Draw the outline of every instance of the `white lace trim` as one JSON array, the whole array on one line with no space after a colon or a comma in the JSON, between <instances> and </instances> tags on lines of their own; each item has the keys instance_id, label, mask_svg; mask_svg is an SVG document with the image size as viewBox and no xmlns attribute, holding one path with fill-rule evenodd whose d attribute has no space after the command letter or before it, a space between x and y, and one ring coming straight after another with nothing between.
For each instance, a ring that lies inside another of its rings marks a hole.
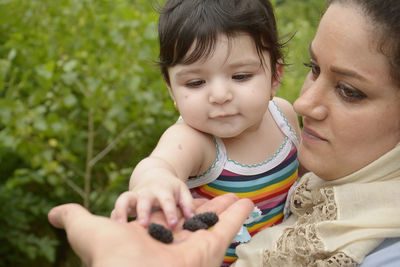
<instances>
[{"instance_id":1,"label":"white lace trim","mask_svg":"<svg viewBox=\"0 0 400 267\"><path fill-rule=\"evenodd\" d=\"M312 192L308 187L309 178L303 178L307 180L301 182L296 188L291 200L291 211L298 216L297 222L291 227L286 228L278 241L276 251L265 250L263 260L263 266L310 266L314 267L325 266L356 266L355 261L340 251L329 253L325 251L324 246L317 234L316 229L316 223L329 220L336 220L337 216L337 209L334 197L334 190L330 187L321 189L318 191Z\"/></svg>"}]
</instances>

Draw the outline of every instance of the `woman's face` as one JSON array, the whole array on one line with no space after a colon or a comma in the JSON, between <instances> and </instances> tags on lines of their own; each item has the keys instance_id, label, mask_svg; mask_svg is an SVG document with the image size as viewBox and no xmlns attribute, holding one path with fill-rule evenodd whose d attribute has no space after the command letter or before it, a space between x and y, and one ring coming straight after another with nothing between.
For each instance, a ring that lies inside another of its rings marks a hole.
<instances>
[{"instance_id":1,"label":"woman's face","mask_svg":"<svg viewBox=\"0 0 400 267\"><path fill-rule=\"evenodd\" d=\"M390 77L388 60L382 53L378 52L374 33L361 13L351 5L333 4L328 9L322 19L315 37L310 46L310 52L311 60L309 64L311 70L307 77L302 89L301 95L294 105L296 112L302 116L303 120L302 142L299 148L299 160L306 168L326 180L334 180L354 172L369 164L393 148L400 140L400 89Z\"/></svg>"}]
</instances>

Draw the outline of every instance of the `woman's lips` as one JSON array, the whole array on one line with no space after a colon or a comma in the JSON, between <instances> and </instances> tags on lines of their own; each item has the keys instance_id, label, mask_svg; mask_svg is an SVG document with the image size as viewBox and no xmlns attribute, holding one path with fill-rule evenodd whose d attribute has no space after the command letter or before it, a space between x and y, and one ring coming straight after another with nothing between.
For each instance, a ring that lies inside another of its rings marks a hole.
<instances>
[{"instance_id":1,"label":"woman's lips","mask_svg":"<svg viewBox=\"0 0 400 267\"><path fill-rule=\"evenodd\" d=\"M309 128L305 127L304 127L302 131L302 135L303 139L309 139L319 141L323 141L327 142L328 140L322 137L315 131Z\"/></svg>"}]
</instances>

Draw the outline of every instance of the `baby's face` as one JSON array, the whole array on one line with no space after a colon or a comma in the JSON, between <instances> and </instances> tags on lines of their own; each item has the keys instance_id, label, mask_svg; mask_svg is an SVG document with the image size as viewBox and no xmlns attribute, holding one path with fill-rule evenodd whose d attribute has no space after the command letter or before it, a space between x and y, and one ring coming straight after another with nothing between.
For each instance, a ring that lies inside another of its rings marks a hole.
<instances>
[{"instance_id":1,"label":"baby's face","mask_svg":"<svg viewBox=\"0 0 400 267\"><path fill-rule=\"evenodd\" d=\"M229 39L224 35L218 36L214 51L208 56L188 65L179 64L169 69L170 84L169 90L184 121L195 129L223 138L229 138L236 137L258 127L267 109L271 91L275 92L280 84L272 78L269 55L265 52L262 62L251 37L245 34L241 34Z\"/></svg>"}]
</instances>

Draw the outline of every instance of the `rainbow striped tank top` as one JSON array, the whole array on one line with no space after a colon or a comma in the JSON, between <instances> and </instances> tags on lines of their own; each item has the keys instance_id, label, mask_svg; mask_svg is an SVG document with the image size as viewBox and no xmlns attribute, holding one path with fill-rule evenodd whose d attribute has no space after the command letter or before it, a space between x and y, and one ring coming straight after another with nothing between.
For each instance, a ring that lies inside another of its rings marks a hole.
<instances>
[{"instance_id":1,"label":"rainbow striped tank top","mask_svg":"<svg viewBox=\"0 0 400 267\"><path fill-rule=\"evenodd\" d=\"M226 193L233 193L242 198L250 198L261 211L261 217L255 222L245 225L251 237L263 229L270 226L281 223L284 217L284 209L288 192L290 188L297 179L297 171L298 167L297 152L298 138L290 125L273 100L269 105L269 111L279 127L285 135L285 139L280 147L272 157L261 163L252 165L246 165L227 158L225 147L221 139L213 137L217 148L217 157L213 165L207 172L200 176L189 179L187 183L192 193L193 197L201 197L210 199ZM235 249L239 242L233 242L227 251L222 266L228 266L233 263L236 259Z\"/></svg>"}]
</instances>

